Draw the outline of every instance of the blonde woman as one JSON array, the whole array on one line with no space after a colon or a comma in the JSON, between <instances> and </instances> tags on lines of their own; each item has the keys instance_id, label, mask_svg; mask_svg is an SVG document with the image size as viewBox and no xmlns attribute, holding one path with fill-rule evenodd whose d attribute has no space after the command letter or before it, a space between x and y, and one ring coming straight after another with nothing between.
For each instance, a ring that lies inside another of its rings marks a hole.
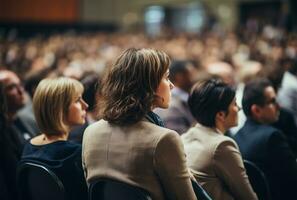
<instances>
[{"instance_id":1,"label":"blonde woman","mask_svg":"<svg viewBox=\"0 0 297 200\"><path fill-rule=\"evenodd\" d=\"M23 153L21 162L29 161L41 164L52 170L60 178L64 185L68 199L87 199L87 189L83 173L81 162L81 145L67 141L69 135L69 131L76 125L82 125L85 121L86 109L88 106L82 98L83 87L81 83L76 80L68 78L56 78L54 79L45 79L41 81L36 89L33 99L33 107L36 120L41 131L40 135L32 139L25 147Z\"/></svg>"},{"instance_id":2,"label":"blonde woman","mask_svg":"<svg viewBox=\"0 0 297 200\"><path fill-rule=\"evenodd\" d=\"M157 200L169 199L182 200L192 200L196 199L190 180L190 176L186 166L186 161L182 144L179 135L174 131L164 128L162 122L158 116L151 111L156 107L167 108L169 104L171 95L170 92L173 86L169 79L169 69L170 59L164 52L150 49L129 49L121 54L103 80L101 88L99 109L102 119L88 127L84 133L83 144L83 163L87 181L89 184L99 178L108 178L120 181L143 188L150 193L152 199Z\"/></svg>"}]
</instances>

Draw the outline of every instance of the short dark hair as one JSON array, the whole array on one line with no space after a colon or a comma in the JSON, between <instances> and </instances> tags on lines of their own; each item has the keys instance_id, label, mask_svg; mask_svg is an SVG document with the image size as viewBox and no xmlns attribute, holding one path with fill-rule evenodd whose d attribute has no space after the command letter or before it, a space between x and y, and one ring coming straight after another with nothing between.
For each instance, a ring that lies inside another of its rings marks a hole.
<instances>
[{"instance_id":1,"label":"short dark hair","mask_svg":"<svg viewBox=\"0 0 297 200\"><path fill-rule=\"evenodd\" d=\"M182 73L186 72L186 68L188 64L191 64L191 62L187 60L174 60L171 64L169 68L170 69L170 73L169 76L170 80L174 82L176 74Z\"/></svg>"},{"instance_id":2,"label":"short dark hair","mask_svg":"<svg viewBox=\"0 0 297 200\"><path fill-rule=\"evenodd\" d=\"M96 107L96 105L97 91L100 86L100 77L95 73L88 73L90 74L85 74L83 78L79 81L83 84L84 88L84 91L82 95L82 97L84 100L89 106L87 109L87 111L94 111Z\"/></svg>"},{"instance_id":3,"label":"short dark hair","mask_svg":"<svg viewBox=\"0 0 297 200\"><path fill-rule=\"evenodd\" d=\"M235 97L235 90L230 86L224 83L222 80L218 79L211 78L211 79L202 80L195 84L192 89L189 97L188 102L189 107L192 114L199 123L205 126L210 127L215 127L215 122L216 114L220 111L228 111L229 106Z\"/></svg>"},{"instance_id":4,"label":"short dark hair","mask_svg":"<svg viewBox=\"0 0 297 200\"><path fill-rule=\"evenodd\" d=\"M263 106L264 105L266 100L264 92L266 88L270 86L273 87L272 83L267 79L265 78L257 78L259 79L255 79L248 82L245 86L243 94L242 103L243 110L245 114L247 117L251 117L252 116L251 109L252 105L256 104L257 105Z\"/></svg>"},{"instance_id":5,"label":"short dark hair","mask_svg":"<svg viewBox=\"0 0 297 200\"><path fill-rule=\"evenodd\" d=\"M105 76L102 82L102 87L100 92L99 105L99 117L111 123L119 125L131 125L141 120L152 108L156 97L155 93L164 75L169 68L170 62L169 56L165 53L161 51L150 49L139 49L131 48L122 53L111 68L110 70Z\"/></svg>"}]
</instances>

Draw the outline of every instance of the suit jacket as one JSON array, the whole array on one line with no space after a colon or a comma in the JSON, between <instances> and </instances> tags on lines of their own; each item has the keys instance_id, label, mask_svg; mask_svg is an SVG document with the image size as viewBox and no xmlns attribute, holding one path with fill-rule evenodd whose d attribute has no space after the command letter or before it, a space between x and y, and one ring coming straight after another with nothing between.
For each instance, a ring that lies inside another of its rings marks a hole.
<instances>
[{"instance_id":1,"label":"suit jacket","mask_svg":"<svg viewBox=\"0 0 297 200\"><path fill-rule=\"evenodd\" d=\"M159 109L159 108L154 110L162 119L164 121L165 127L174 130L180 134L184 133L185 132L191 127L192 127L195 122L195 120L192 115L187 104L187 101L183 100L178 94L172 93L172 96L169 107L168 109Z\"/></svg>"},{"instance_id":2,"label":"suit jacket","mask_svg":"<svg viewBox=\"0 0 297 200\"><path fill-rule=\"evenodd\" d=\"M130 126L121 126L113 125L104 120L101 120L88 127L85 131L83 139L83 147L82 158L86 179L89 184L98 178L109 178L118 180L136 186L140 187L148 191L154 200L161 200L165 199L188 200L196 199L190 180L189 172L186 166L186 161L183 147L178 134L173 131L156 125L148 121L144 120Z\"/></svg>"},{"instance_id":3,"label":"suit jacket","mask_svg":"<svg viewBox=\"0 0 297 200\"><path fill-rule=\"evenodd\" d=\"M274 200L297 199L297 167L295 158L284 135L277 129L269 125L260 124L250 119L248 119L243 127L239 131L235 136L235 139L239 146L241 152L244 159L249 160L255 163L264 173L267 177L272 195L271 195Z\"/></svg>"},{"instance_id":4,"label":"suit jacket","mask_svg":"<svg viewBox=\"0 0 297 200\"><path fill-rule=\"evenodd\" d=\"M287 137L288 143L293 152L295 156L296 159L297 157L297 126L294 119L294 115L289 111L283 108L280 108L280 112L278 121L272 124L274 127L282 131L283 134Z\"/></svg>"},{"instance_id":5,"label":"suit jacket","mask_svg":"<svg viewBox=\"0 0 297 200\"><path fill-rule=\"evenodd\" d=\"M184 144L187 157L187 162L189 167L197 180L213 199L224 200L231 200L235 199L240 200L255 200L257 197L250 184L244 167L243 162L236 143L232 139L217 132L216 130L198 124L192 128L181 137Z\"/></svg>"}]
</instances>

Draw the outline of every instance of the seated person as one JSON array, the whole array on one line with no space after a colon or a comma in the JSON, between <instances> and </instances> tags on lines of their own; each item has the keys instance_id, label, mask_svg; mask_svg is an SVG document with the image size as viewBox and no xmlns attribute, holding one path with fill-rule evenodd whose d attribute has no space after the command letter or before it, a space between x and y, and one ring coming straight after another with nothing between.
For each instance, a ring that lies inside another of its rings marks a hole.
<instances>
[{"instance_id":1,"label":"seated person","mask_svg":"<svg viewBox=\"0 0 297 200\"><path fill-rule=\"evenodd\" d=\"M82 143L83 134L86 128L91 124L97 121L96 99L99 95L97 93L97 88L99 85L100 81L99 76L93 73L92 74L88 74L83 78L79 81L83 84L84 88L84 91L82 95L83 98L89 106L88 105L85 123L82 125L77 126L73 129L71 131L69 136L69 140L80 144Z\"/></svg>"},{"instance_id":2,"label":"seated person","mask_svg":"<svg viewBox=\"0 0 297 200\"><path fill-rule=\"evenodd\" d=\"M234 138L238 145L244 159L252 161L263 171L267 178L273 200L293 199L297 199L297 166L295 157L284 134L278 129L271 125L279 119L279 105L276 99L276 94L274 89L269 81L265 79L256 79L246 84L244 90L242 102L243 110L247 117L247 120L243 126L234 137Z\"/></svg>"},{"instance_id":3,"label":"seated person","mask_svg":"<svg viewBox=\"0 0 297 200\"><path fill-rule=\"evenodd\" d=\"M33 162L41 164L52 170L61 180L64 185L68 199L75 200L87 199L87 188L82 168L81 159L81 145L67 141L69 135L69 131L76 125L80 125L85 122L86 110L88 106L82 98L83 87L81 83L73 79L67 78L57 78L53 79L45 79L41 81L36 89L33 100L33 108L37 123L41 131L40 135L35 137L25 146L22 157L21 162Z\"/></svg>"},{"instance_id":4,"label":"seated person","mask_svg":"<svg viewBox=\"0 0 297 200\"><path fill-rule=\"evenodd\" d=\"M20 158L21 153L26 142L33 137L37 135L38 131L35 120L30 116L25 114L19 113L26 105L26 101L25 92L21 81L19 77L13 71L5 70L0 70L0 82L3 86L4 95L7 101L7 125L6 130L9 134L9 137L14 139L15 148L19 155L17 156Z\"/></svg>"},{"instance_id":5,"label":"seated person","mask_svg":"<svg viewBox=\"0 0 297 200\"><path fill-rule=\"evenodd\" d=\"M131 185L140 187L149 192L153 200L161 200L165 199L176 200L193 200L197 199L191 184L190 176L186 164L186 160L183 147L179 135L174 131L164 128L161 119L152 111L154 107L168 108L170 100L170 90L174 87L169 79L169 66L170 60L168 55L161 51L149 49L128 49L119 57L110 69L102 82L99 103L99 109L102 119L90 125L85 131L83 138L83 163L87 182L90 184L100 178L106 178L118 180Z\"/></svg>"},{"instance_id":6,"label":"seated person","mask_svg":"<svg viewBox=\"0 0 297 200\"><path fill-rule=\"evenodd\" d=\"M258 199L251 186L244 167L241 155L235 142L230 138L224 135L227 130L232 127L237 125L238 116L237 115L239 109L235 100L235 92L231 87L219 80L215 79L209 79L200 81L194 85L190 94L188 102L190 110L197 121L197 125L186 132L182 137L187 157L187 163L193 174L196 179L213 199L226 200L238 199L239 200L254 200Z\"/></svg>"}]
</instances>

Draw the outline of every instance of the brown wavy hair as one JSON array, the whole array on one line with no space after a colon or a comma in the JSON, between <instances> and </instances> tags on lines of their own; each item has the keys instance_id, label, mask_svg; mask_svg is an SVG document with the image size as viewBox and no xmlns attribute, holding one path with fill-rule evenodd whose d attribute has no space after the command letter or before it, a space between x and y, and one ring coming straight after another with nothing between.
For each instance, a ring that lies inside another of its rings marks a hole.
<instances>
[{"instance_id":1,"label":"brown wavy hair","mask_svg":"<svg viewBox=\"0 0 297 200\"><path fill-rule=\"evenodd\" d=\"M150 49L139 49L131 48L121 54L111 68L105 75L102 81L102 87L100 92L99 107L99 116L108 122L119 125L128 125L133 124L139 121L152 109L155 98L155 93L164 75L168 69L170 64L170 59L168 55L161 51Z\"/></svg>"}]
</instances>

